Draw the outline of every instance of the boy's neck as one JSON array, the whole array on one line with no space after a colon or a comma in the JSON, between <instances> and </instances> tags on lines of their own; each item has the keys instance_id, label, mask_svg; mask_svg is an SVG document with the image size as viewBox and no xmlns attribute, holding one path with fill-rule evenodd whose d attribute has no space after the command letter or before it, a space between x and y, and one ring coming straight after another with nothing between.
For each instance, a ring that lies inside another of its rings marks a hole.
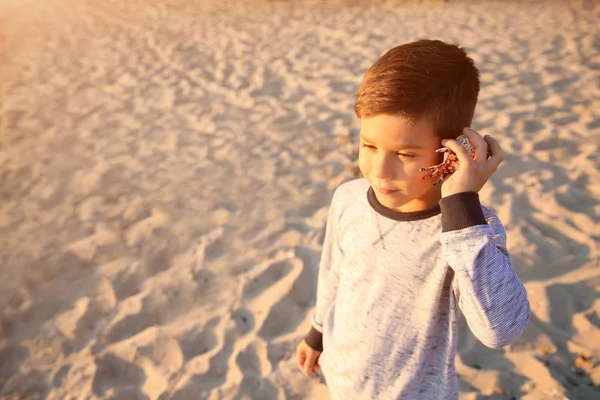
<instances>
[{"instance_id":1,"label":"boy's neck","mask_svg":"<svg viewBox=\"0 0 600 400\"><path fill-rule=\"evenodd\" d=\"M402 207L402 211L397 208L392 208L384 206L377 197L375 192L372 187L370 187L367 194L368 201L373 209L379 214L387 218L398 221L413 221L430 218L436 215L440 214L441 210L438 204L431 205L427 203L420 206L412 208Z\"/></svg>"},{"instance_id":2,"label":"boy's neck","mask_svg":"<svg viewBox=\"0 0 600 400\"><path fill-rule=\"evenodd\" d=\"M410 213L426 211L435 209L439 207L439 202L441 199L441 189L438 185L429 191L421 197L412 199L401 205L397 207L393 207L385 206L378 197L377 193L373 190L373 194L379 203L385 207L395 212L406 213Z\"/></svg>"},{"instance_id":3,"label":"boy's neck","mask_svg":"<svg viewBox=\"0 0 600 400\"><path fill-rule=\"evenodd\" d=\"M399 212L408 213L413 212L417 212L429 210L439 207L439 202L441 199L441 193L436 196L425 198L419 198L411 200L397 208L392 210Z\"/></svg>"}]
</instances>

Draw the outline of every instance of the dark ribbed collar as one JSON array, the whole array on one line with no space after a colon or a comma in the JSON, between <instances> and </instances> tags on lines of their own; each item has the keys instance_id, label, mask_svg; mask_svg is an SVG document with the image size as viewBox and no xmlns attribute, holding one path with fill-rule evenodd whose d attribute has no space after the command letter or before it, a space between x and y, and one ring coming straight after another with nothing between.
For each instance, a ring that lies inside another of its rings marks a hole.
<instances>
[{"instance_id":1,"label":"dark ribbed collar","mask_svg":"<svg viewBox=\"0 0 600 400\"><path fill-rule=\"evenodd\" d=\"M395 211L384 206L377 199L372 187L369 187L367 194L367 198L369 203L374 210L381 215L387 218L398 221L414 221L428 218L440 214L441 212L439 205L427 210L411 212L405 212Z\"/></svg>"}]
</instances>

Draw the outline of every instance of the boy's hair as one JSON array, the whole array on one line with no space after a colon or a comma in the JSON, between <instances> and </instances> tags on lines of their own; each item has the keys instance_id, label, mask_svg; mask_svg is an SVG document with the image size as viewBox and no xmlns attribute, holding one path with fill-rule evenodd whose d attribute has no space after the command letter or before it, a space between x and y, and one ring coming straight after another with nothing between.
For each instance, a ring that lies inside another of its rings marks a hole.
<instances>
[{"instance_id":1,"label":"boy's hair","mask_svg":"<svg viewBox=\"0 0 600 400\"><path fill-rule=\"evenodd\" d=\"M413 122L420 118L426 118L433 123L440 138L455 138L460 135L463 128L471 125L480 87L479 73L473 62L463 48L436 40L421 40L395 47L382 56L367 72L358 91L355 112L358 118L370 115L383 114L403 116Z\"/></svg>"}]
</instances>

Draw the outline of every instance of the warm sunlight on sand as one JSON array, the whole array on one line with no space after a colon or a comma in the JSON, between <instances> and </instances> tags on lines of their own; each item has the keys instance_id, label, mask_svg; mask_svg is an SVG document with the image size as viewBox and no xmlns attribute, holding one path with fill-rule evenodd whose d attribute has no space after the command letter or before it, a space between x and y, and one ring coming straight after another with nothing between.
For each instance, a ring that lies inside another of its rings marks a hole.
<instances>
[{"instance_id":1,"label":"warm sunlight on sand","mask_svg":"<svg viewBox=\"0 0 600 400\"><path fill-rule=\"evenodd\" d=\"M309 329L315 298L317 270L329 201L336 186L355 176L357 125L353 115L354 95L365 70L387 49L418 38L436 38L465 45L481 70L482 90L473 128L498 138L507 159L481 193L482 202L497 213L507 228L508 243L517 271L529 291L533 315L525 334L511 347L494 350L482 346L463 324L457 359L462 398L600 399L600 85L600 7L592 1L538 2L397 1L215 2L186 1L6 0L0 2L0 377L0 398L79 399L327 399L327 387L302 375L295 365L293 350Z\"/></svg>"}]
</instances>

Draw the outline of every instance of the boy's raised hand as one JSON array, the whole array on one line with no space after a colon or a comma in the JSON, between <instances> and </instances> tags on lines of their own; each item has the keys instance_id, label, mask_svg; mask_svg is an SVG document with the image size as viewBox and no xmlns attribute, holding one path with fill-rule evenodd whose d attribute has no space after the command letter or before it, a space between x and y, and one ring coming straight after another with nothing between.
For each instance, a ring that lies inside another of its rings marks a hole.
<instances>
[{"instance_id":1,"label":"boy's raised hand","mask_svg":"<svg viewBox=\"0 0 600 400\"><path fill-rule=\"evenodd\" d=\"M503 160L503 153L497 141L488 135L482 138L480 134L469 128L464 128L462 133L467 136L475 148L475 159L471 158L466 149L459 144L456 140L450 139L442 141L442 145L452 150L457 156L459 161L459 165L456 171L444 179L441 189L442 198L458 193L471 191L478 192L496 170ZM491 156L487 158L488 148Z\"/></svg>"},{"instance_id":2,"label":"boy's raised hand","mask_svg":"<svg viewBox=\"0 0 600 400\"><path fill-rule=\"evenodd\" d=\"M315 367L319 367L318 362L321 352L317 351L313 349L307 344L305 340L302 340L298 345L296 350L297 358L297 362L298 366L303 373L307 376L318 376L317 372L315 371Z\"/></svg>"}]
</instances>

